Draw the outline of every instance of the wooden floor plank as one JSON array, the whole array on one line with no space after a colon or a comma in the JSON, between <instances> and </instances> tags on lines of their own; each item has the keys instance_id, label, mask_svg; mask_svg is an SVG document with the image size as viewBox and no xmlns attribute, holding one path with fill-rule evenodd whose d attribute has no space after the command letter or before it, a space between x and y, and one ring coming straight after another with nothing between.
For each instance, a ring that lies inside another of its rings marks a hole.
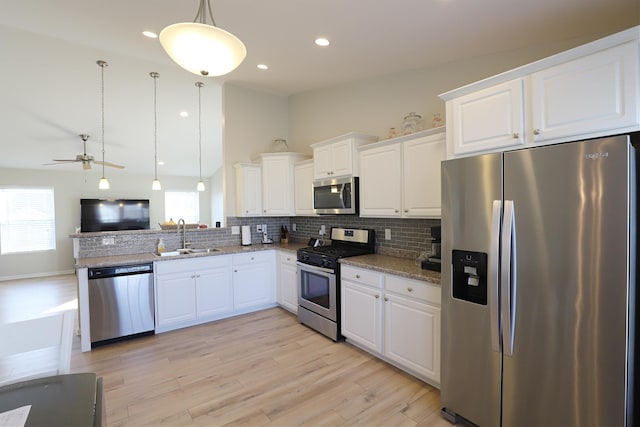
<instances>
[{"instance_id":1,"label":"wooden floor plank","mask_svg":"<svg viewBox=\"0 0 640 427\"><path fill-rule=\"evenodd\" d=\"M103 377L108 426L303 426L416 426L445 427L450 425L440 416L440 398L438 390L345 342L335 343L298 322L294 315L279 308L275 308L202 325L102 346L86 353L81 353L79 337L75 337L71 372L94 372ZM68 307L76 298L75 276L0 282L0 312L7 322L37 316L56 307ZM20 306L18 311L4 307ZM31 300L39 300L33 304L23 303Z\"/></svg>"}]
</instances>

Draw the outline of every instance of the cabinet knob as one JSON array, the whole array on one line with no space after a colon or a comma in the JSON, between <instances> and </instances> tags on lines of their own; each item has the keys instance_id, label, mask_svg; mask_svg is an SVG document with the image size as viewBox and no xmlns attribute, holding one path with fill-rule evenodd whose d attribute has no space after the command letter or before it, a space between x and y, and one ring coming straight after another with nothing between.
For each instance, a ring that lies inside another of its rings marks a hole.
<instances>
[{"instance_id":1,"label":"cabinet knob","mask_svg":"<svg viewBox=\"0 0 640 427\"><path fill-rule=\"evenodd\" d=\"M395 213L399 213L399 210L397 209L394 210Z\"/></svg>"},{"instance_id":2,"label":"cabinet knob","mask_svg":"<svg viewBox=\"0 0 640 427\"><path fill-rule=\"evenodd\" d=\"M356 278L359 279L360 277L359 273L358 275L357 273Z\"/></svg>"},{"instance_id":3,"label":"cabinet knob","mask_svg":"<svg viewBox=\"0 0 640 427\"><path fill-rule=\"evenodd\" d=\"M266 208L264 211L263 209L263 213L266 213L267 212Z\"/></svg>"},{"instance_id":4,"label":"cabinet knob","mask_svg":"<svg viewBox=\"0 0 640 427\"><path fill-rule=\"evenodd\" d=\"M540 135L541 132L540 129L534 129L533 132L534 135Z\"/></svg>"},{"instance_id":5,"label":"cabinet knob","mask_svg":"<svg viewBox=\"0 0 640 427\"><path fill-rule=\"evenodd\" d=\"M375 295L375 298L378 299L381 297L379 295Z\"/></svg>"},{"instance_id":6,"label":"cabinet knob","mask_svg":"<svg viewBox=\"0 0 640 427\"><path fill-rule=\"evenodd\" d=\"M386 297L385 296L384 301L388 301L388 298Z\"/></svg>"},{"instance_id":7,"label":"cabinet knob","mask_svg":"<svg viewBox=\"0 0 640 427\"><path fill-rule=\"evenodd\" d=\"M408 287L407 290L408 292L412 292L414 290L410 287Z\"/></svg>"},{"instance_id":8,"label":"cabinet knob","mask_svg":"<svg viewBox=\"0 0 640 427\"><path fill-rule=\"evenodd\" d=\"M407 213L410 211L407 209L405 209L404 212Z\"/></svg>"},{"instance_id":9,"label":"cabinet knob","mask_svg":"<svg viewBox=\"0 0 640 427\"><path fill-rule=\"evenodd\" d=\"M191 278L194 279L197 277L194 275L192 275Z\"/></svg>"},{"instance_id":10,"label":"cabinet knob","mask_svg":"<svg viewBox=\"0 0 640 427\"><path fill-rule=\"evenodd\" d=\"M233 269L235 270L233 271L237 273L239 271L237 269Z\"/></svg>"},{"instance_id":11,"label":"cabinet knob","mask_svg":"<svg viewBox=\"0 0 640 427\"><path fill-rule=\"evenodd\" d=\"M513 133L512 135L513 139L518 139L520 137L519 133Z\"/></svg>"},{"instance_id":12,"label":"cabinet knob","mask_svg":"<svg viewBox=\"0 0 640 427\"><path fill-rule=\"evenodd\" d=\"M252 262L254 259L253 255L251 258Z\"/></svg>"}]
</instances>

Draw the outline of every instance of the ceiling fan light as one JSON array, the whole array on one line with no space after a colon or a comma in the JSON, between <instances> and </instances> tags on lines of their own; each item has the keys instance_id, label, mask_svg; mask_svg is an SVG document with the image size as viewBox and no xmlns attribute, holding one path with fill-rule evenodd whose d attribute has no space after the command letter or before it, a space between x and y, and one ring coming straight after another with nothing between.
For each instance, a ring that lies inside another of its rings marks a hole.
<instances>
[{"instance_id":1,"label":"ceiling fan light","mask_svg":"<svg viewBox=\"0 0 640 427\"><path fill-rule=\"evenodd\" d=\"M152 190L159 191L157 190L161 190L161 184L159 180L158 179L154 179L152 183Z\"/></svg>"},{"instance_id":2,"label":"ceiling fan light","mask_svg":"<svg viewBox=\"0 0 640 427\"><path fill-rule=\"evenodd\" d=\"M99 183L99 189L102 190L107 190L111 187L110 186L108 179L103 176L100 180Z\"/></svg>"},{"instance_id":3,"label":"ceiling fan light","mask_svg":"<svg viewBox=\"0 0 640 427\"><path fill-rule=\"evenodd\" d=\"M191 73L204 76L220 76L231 72L240 65L246 56L246 47L238 37L220 28L211 25L194 22L192 23L180 23L169 25L161 31L159 38L161 45L174 62Z\"/></svg>"},{"instance_id":4,"label":"ceiling fan light","mask_svg":"<svg viewBox=\"0 0 640 427\"><path fill-rule=\"evenodd\" d=\"M197 191L201 192L205 191L205 185L203 181L199 181L197 185Z\"/></svg>"}]
</instances>

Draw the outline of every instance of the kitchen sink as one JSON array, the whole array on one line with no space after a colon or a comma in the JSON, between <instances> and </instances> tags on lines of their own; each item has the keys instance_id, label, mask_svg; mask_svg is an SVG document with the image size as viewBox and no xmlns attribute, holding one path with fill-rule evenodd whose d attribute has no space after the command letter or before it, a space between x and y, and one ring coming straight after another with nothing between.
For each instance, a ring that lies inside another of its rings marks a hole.
<instances>
[{"instance_id":1,"label":"kitchen sink","mask_svg":"<svg viewBox=\"0 0 640 427\"><path fill-rule=\"evenodd\" d=\"M183 254L194 254L207 253L211 253L220 251L220 249L216 248L189 248L185 249L179 249L179 252Z\"/></svg>"}]
</instances>

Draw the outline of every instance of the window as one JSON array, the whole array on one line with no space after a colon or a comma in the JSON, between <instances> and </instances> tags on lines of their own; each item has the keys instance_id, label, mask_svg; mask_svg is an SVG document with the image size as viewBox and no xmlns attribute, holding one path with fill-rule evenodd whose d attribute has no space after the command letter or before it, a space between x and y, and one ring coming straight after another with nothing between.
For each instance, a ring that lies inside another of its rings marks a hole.
<instances>
[{"instance_id":1,"label":"window","mask_svg":"<svg viewBox=\"0 0 640 427\"><path fill-rule=\"evenodd\" d=\"M199 223L199 192L183 192L167 191L165 194L165 220L173 219L177 223L180 218L184 219L186 223Z\"/></svg>"},{"instance_id":2,"label":"window","mask_svg":"<svg viewBox=\"0 0 640 427\"><path fill-rule=\"evenodd\" d=\"M55 223L54 192L53 188L0 188L0 254L4 254L50 250L56 249Z\"/></svg>"}]
</instances>

